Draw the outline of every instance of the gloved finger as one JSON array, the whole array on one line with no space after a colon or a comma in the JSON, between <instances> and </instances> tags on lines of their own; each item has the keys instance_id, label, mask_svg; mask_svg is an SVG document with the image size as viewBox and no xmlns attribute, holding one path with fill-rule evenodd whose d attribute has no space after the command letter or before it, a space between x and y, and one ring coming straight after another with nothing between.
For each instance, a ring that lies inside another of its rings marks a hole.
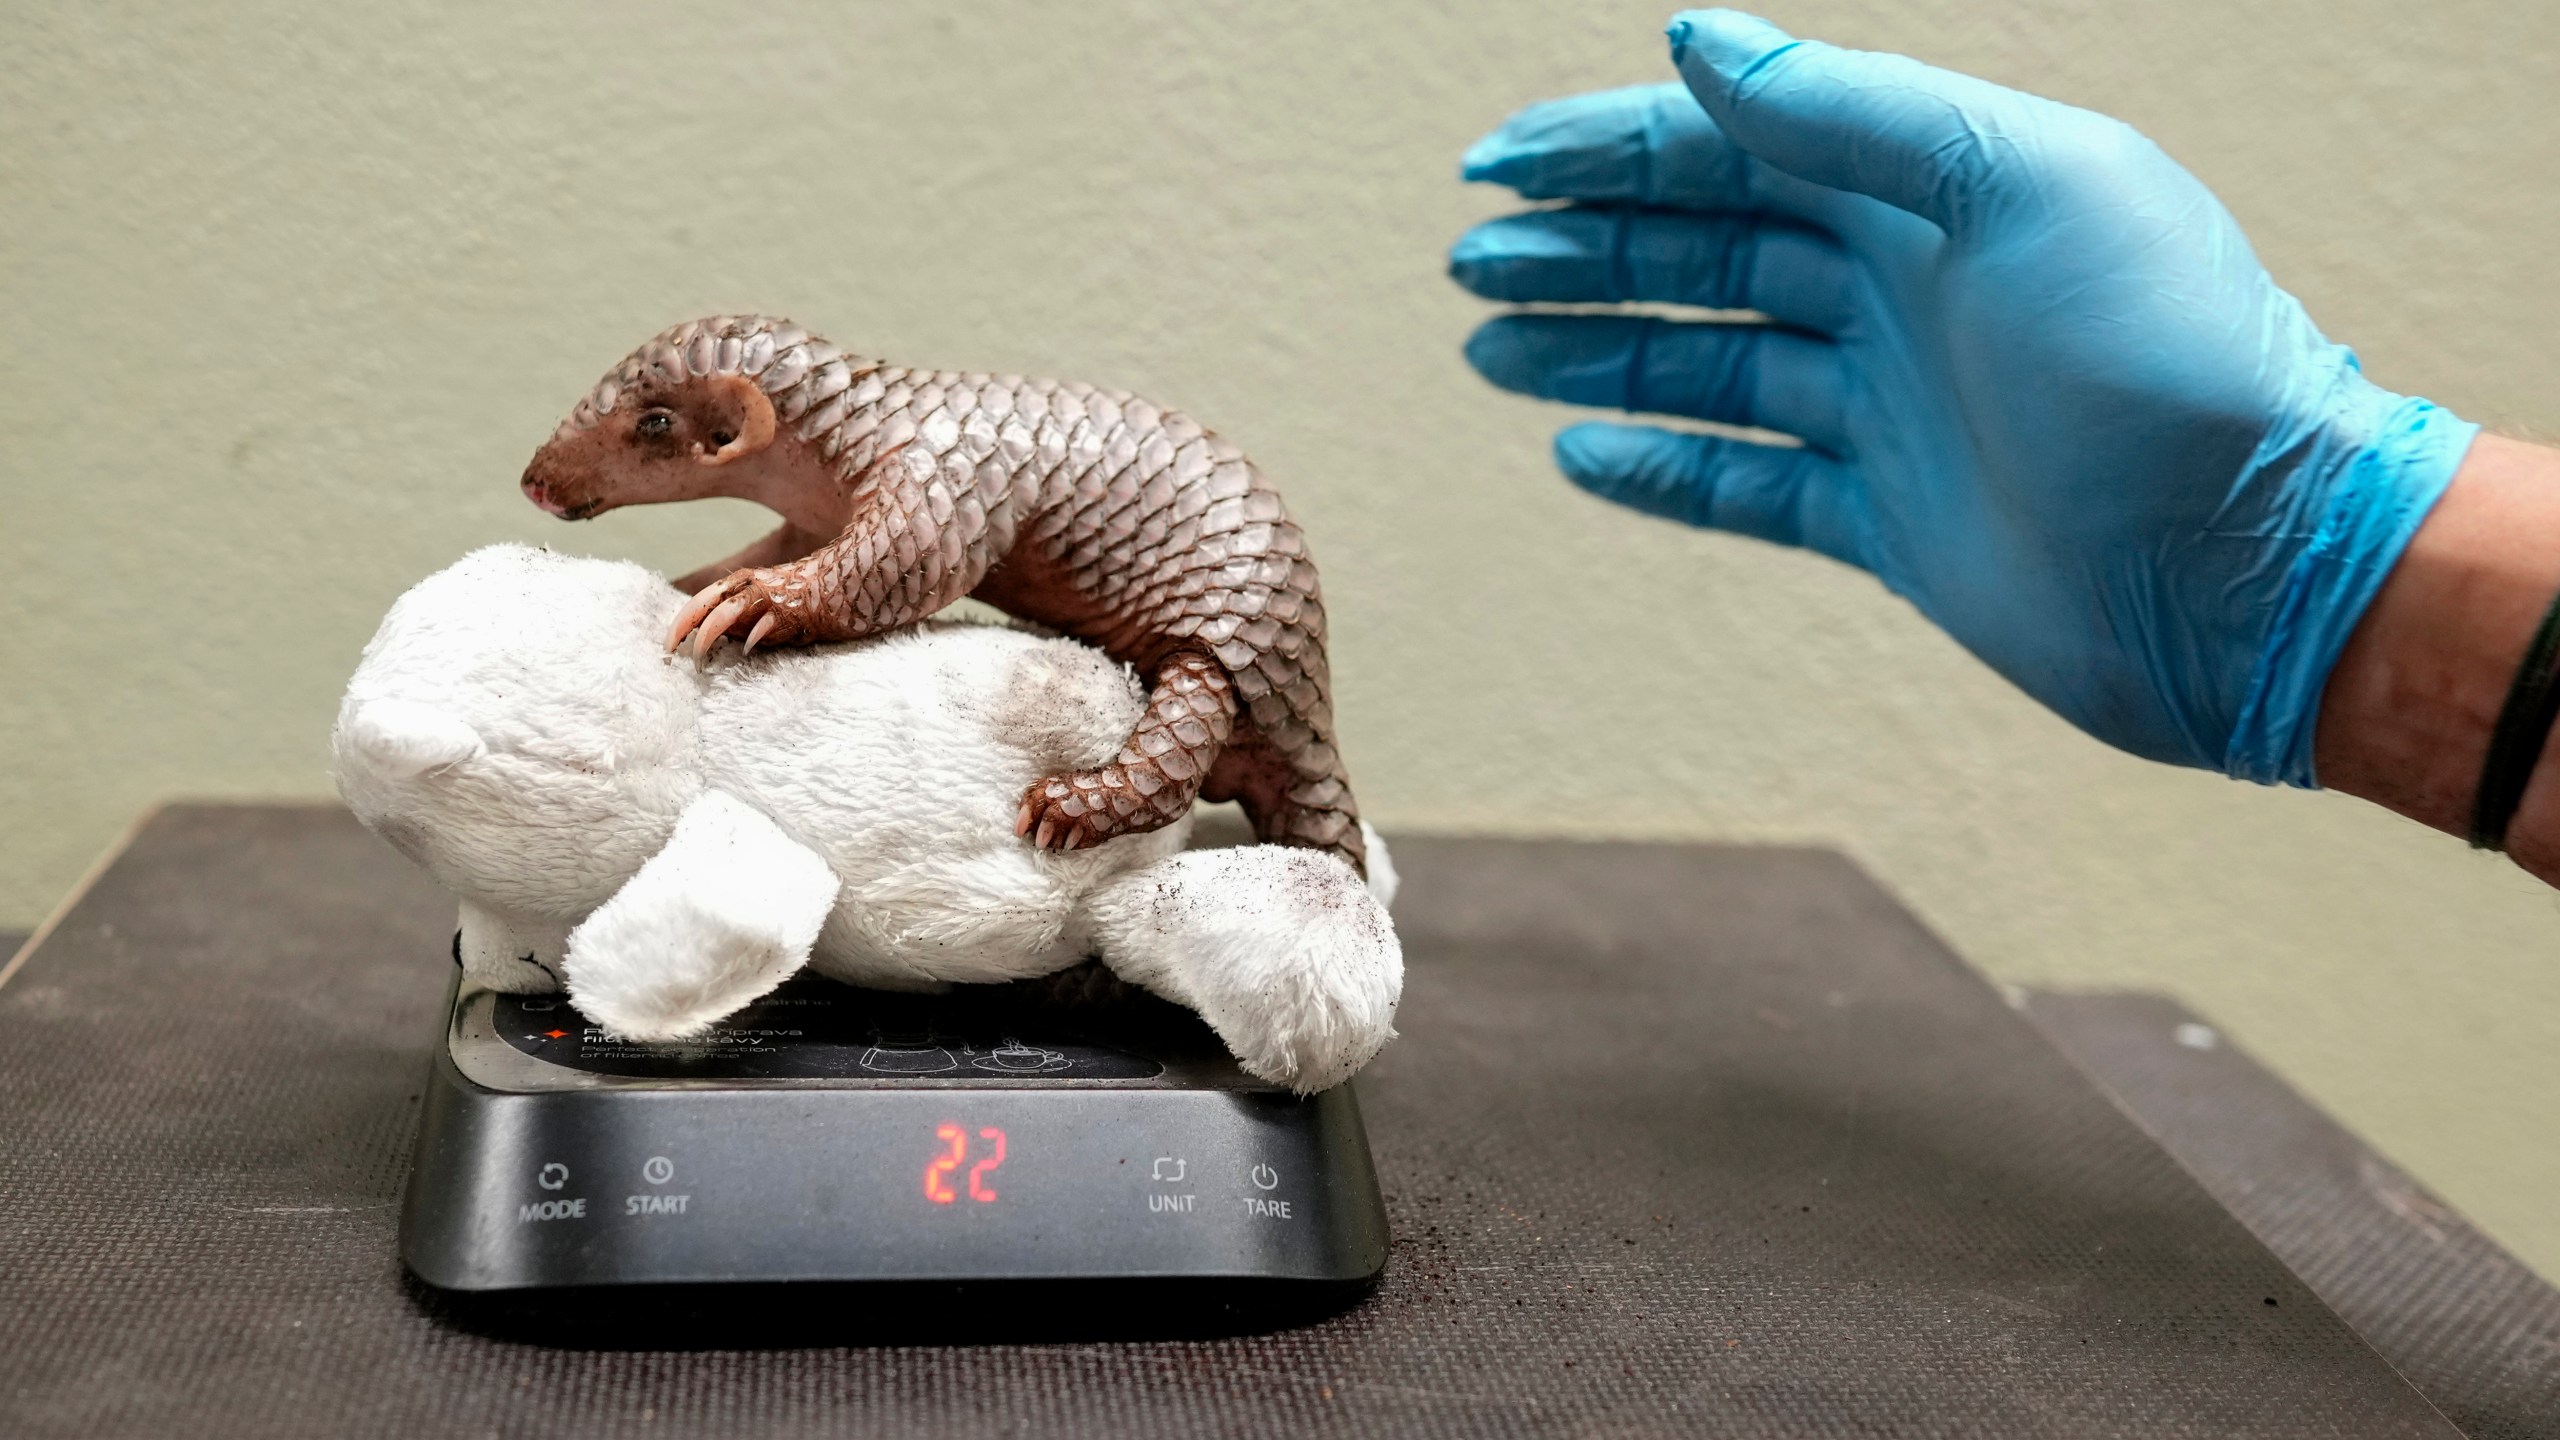
<instances>
[{"instance_id":1,"label":"gloved finger","mask_svg":"<svg viewBox=\"0 0 2560 1440\"><path fill-rule=\"evenodd\" d=\"M1814 188L1766 165L1732 143L1682 84L1676 82L1562 97L1525 108L1471 146L1461 165L1464 180L1504 184L1528 199L1572 199L1711 211L1770 212L1818 221L1822 204Z\"/></svg>"},{"instance_id":2,"label":"gloved finger","mask_svg":"<svg viewBox=\"0 0 2560 1440\"><path fill-rule=\"evenodd\" d=\"M1849 320L1855 268L1845 250L1829 234L1778 219L1621 208L1575 208L1510 216L1481 224L1463 235L1451 250L1450 276L1485 298L1514 302L1654 302L1761 311L1792 327L1834 333Z\"/></svg>"},{"instance_id":3,"label":"gloved finger","mask_svg":"<svg viewBox=\"0 0 2560 1440\"><path fill-rule=\"evenodd\" d=\"M1762 19L1730 10L1703 10L1678 15L1669 28L1674 62L1692 92L1730 142L1789 174L1822 186L1865 194L1932 221L1952 235L2011 188L2034 183L2046 134L2056 122L2082 112L1899 55L1856 51L1794 38Z\"/></svg>"},{"instance_id":4,"label":"gloved finger","mask_svg":"<svg viewBox=\"0 0 2560 1440\"><path fill-rule=\"evenodd\" d=\"M1763 427L1792 435L1833 456L1847 454L1849 446L1842 405L1844 364L1838 347L1826 340L1773 326L1683 323L1632 316L1520 314L1497 317L1480 327L1466 344L1466 357L1492 384L1557 401Z\"/></svg>"},{"instance_id":5,"label":"gloved finger","mask_svg":"<svg viewBox=\"0 0 2560 1440\"><path fill-rule=\"evenodd\" d=\"M1812 451L1626 425L1595 423L1570 427L1555 436L1555 461L1570 481L1589 492L1647 514L1813 551L1869 570L1866 516L1853 475L1837 462Z\"/></svg>"}]
</instances>

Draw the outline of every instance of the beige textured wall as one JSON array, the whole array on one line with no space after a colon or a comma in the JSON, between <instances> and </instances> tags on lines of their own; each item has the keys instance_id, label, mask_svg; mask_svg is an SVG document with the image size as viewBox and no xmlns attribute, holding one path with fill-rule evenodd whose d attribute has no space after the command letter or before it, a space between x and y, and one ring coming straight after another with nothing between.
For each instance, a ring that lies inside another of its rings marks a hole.
<instances>
[{"instance_id":1,"label":"beige textured wall","mask_svg":"<svg viewBox=\"0 0 2560 1440\"><path fill-rule=\"evenodd\" d=\"M159 795L316 795L336 690L379 612L405 584L478 542L514 537L688 567L748 537L759 517L737 505L632 513L569 530L523 505L512 484L525 455L604 365L665 322L727 306L780 309L895 357L1109 380L1185 404L1251 446L1287 488L1327 567L1347 749L1371 812L1389 827L1827 841L1860 855L1982 966L2015 981L2169 987L2188 997L2546 1270L2560 1275L2560 900L2498 864L2344 798L2262 791L2119 759L2038 712L1862 577L1813 559L1655 525L1584 500L1550 475L1543 440L1561 414L1480 388L1455 353L1478 308L1439 277L1444 243L1500 201L1452 180L1459 149L1513 106L1544 94L1662 75L1659 3L800 5L754 5L8 6L0 32L0 638L0 924L32 924L133 812ZM2560 170L2560 7L2499 1L1769 0L1780 22L1846 42L1895 48L2118 113L2149 131L2225 194L2276 271L2383 381L2511 426L2560 416Z\"/></svg>"}]
</instances>

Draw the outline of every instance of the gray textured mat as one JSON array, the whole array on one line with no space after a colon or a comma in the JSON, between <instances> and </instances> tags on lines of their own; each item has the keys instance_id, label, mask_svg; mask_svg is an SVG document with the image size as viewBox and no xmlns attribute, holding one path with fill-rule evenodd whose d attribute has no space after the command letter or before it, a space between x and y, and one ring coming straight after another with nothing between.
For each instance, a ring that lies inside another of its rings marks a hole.
<instances>
[{"instance_id":1,"label":"gray textured mat","mask_svg":"<svg viewBox=\"0 0 2560 1440\"><path fill-rule=\"evenodd\" d=\"M2097 1078L2247 1226L2474 1440L2537 1440L2560 1435L2560 1294L2438 1199L2177 1003L2159 996L2118 993L2036 993L2028 1013Z\"/></svg>"},{"instance_id":2,"label":"gray textured mat","mask_svg":"<svg viewBox=\"0 0 2560 1440\"><path fill-rule=\"evenodd\" d=\"M436 1028L450 906L405 865L332 810L185 808L158 816L0 994L0 1424L11 1435L1089 1434L2383 1436L2454 1431L2076 1069L1841 858L1811 851L1404 841L1407 1033L1361 1082L1398 1238L1386 1285L1361 1309L1305 1330L1202 1343L596 1354L499 1343L439 1327L405 1297L393 1257L393 1218L418 1080Z\"/></svg>"}]
</instances>

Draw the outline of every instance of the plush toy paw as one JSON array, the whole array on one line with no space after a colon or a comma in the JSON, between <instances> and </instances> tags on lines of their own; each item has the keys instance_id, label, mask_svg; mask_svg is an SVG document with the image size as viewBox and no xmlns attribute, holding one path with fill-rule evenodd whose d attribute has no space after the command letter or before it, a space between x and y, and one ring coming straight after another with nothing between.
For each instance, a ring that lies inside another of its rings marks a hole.
<instances>
[{"instance_id":1,"label":"plush toy paw","mask_svg":"<svg viewBox=\"0 0 2560 1440\"><path fill-rule=\"evenodd\" d=\"M1386 911L1347 862L1330 853L1294 847L1256 846L1184 852L1111 881L1094 899L1095 936L1106 965L1122 978L1199 1012L1249 1074L1306 1094L1348 1079L1391 1039L1402 977L1401 950Z\"/></svg>"},{"instance_id":2,"label":"plush toy paw","mask_svg":"<svg viewBox=\"0 0 2560 1440\"><path fill-rule=\"evenodd\" d=\"M556 993L564 988L562 973L568 925L513 918L467 899L461 902L453 954L470 981L484 988L505 993L528 994Z\"/></svg>"},{"instance_id":3,"label":"plush toy paw","mask_svg":"<svg viewBox=\"0 0 2560 1440\"><path fill-rule=\"evenodd\" d=\"M741 625L748 626L742 653L751 654L759 644L805 644L824 639L815 628L816 607L807 578L794 566L736 571L697 592L676 619L665 645L669 653L678 650L691 633L696 659L703 657L724 637Z\"/></svg>"},{"instance_id":4,"label":"plush toy paw","mask_svg":"<svg viewBox=\"0 0 2560 1440\"><path fill-rule=\"evenodd\" d=\"M838 881L822 858L793 840L763 814L720 792L710 790L688 805L666 845L615 894L568 935L565 967L568 990L577 1009L613 1035L630 1040L684 1039L769 991L804 965L838 894Z\"/></svg>"}]
</instances>

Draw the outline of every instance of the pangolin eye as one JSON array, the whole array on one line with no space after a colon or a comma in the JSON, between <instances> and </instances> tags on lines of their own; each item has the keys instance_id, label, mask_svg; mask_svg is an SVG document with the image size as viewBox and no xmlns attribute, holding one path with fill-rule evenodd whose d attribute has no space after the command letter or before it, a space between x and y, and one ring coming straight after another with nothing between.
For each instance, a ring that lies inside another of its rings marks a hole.
<instances>
[{"instance_id":1,"label":"pangolin eye","mask_svg":"<svg viewBox=\"0 0 2560 1440\"><path fill-rule=\"evenodd\" d=\"M635 424L635 434L645 438L659 438L668 434L674 425L672 412L662 409L653 409L643 414Z\"/></svg>"}]
</instances>

